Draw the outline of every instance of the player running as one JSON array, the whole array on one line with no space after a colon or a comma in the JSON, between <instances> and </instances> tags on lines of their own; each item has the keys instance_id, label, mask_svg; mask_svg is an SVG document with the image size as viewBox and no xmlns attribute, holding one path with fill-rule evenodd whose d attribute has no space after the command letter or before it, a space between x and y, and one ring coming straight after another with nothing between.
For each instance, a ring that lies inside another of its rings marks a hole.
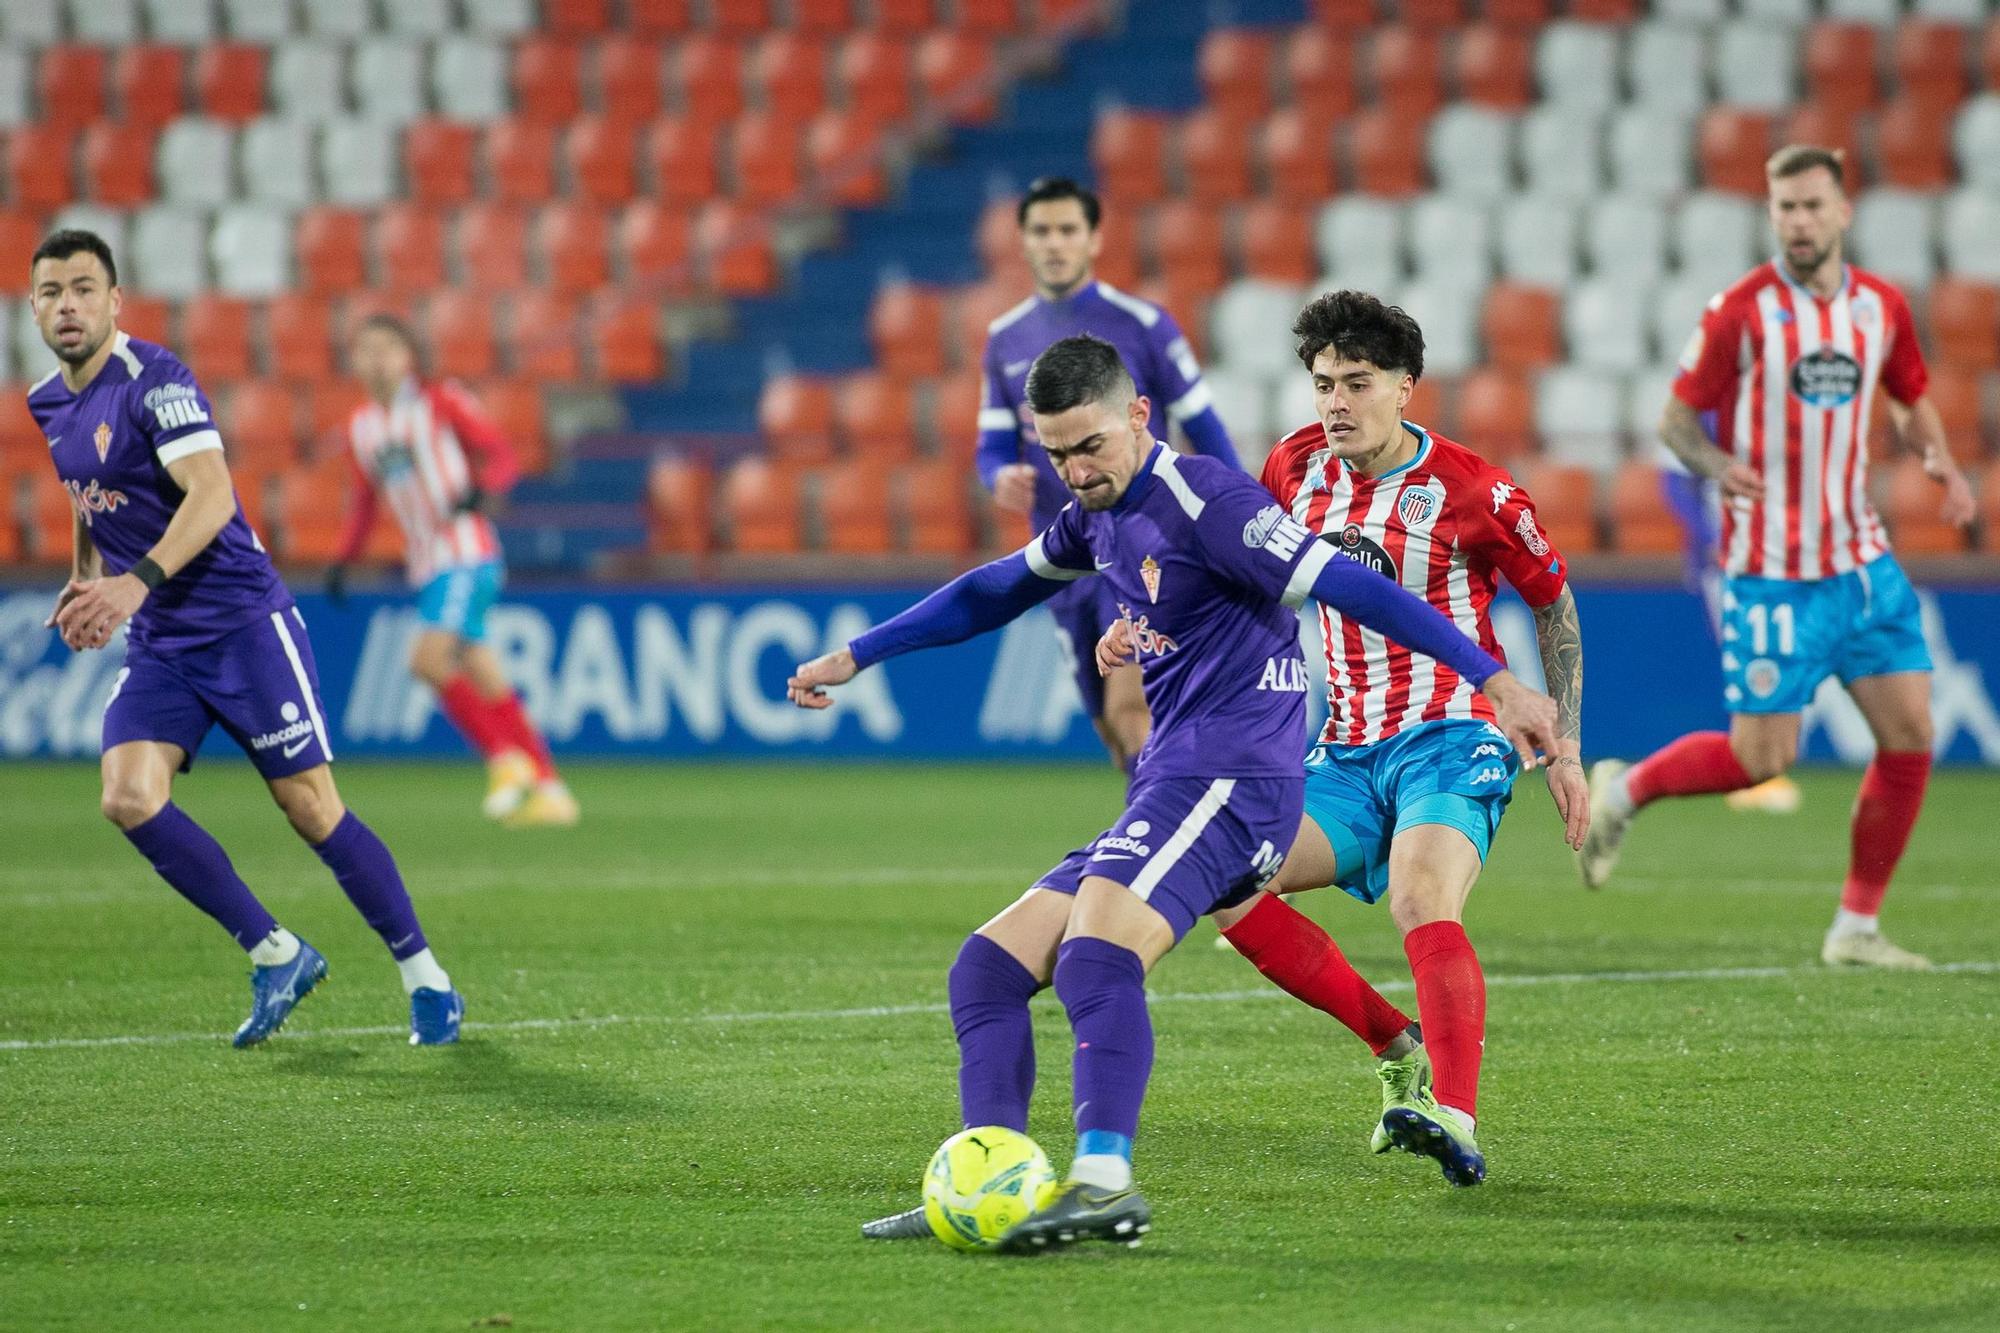
<instances>
[{"instance_id":1,"label":"player running","mask_svg":"<svg viewBox=\"0 0 2000 1333\"><path fill-rule=\"evenodd\" d=\"M359 322L350 351L352 367L370 398L350 418L348 431L353 467L346 527L327 584L330 597L341 599L346 565L361 554L377 516L379 494L385 494L405 536L409 584L419 590L418 611L424 627L413 642L410 670L435 691L445 714L487 762L490 780L483 813L514 827L574 825L580 808L555 769L549 750L486 642L486 616L505 580L500 543L486 510L518 477L514 457L502 433L472 398L455 384L419 381L419 346L406 324L390 314L374 314Z\"/></svg>"},{"instance_id":2,"label":"player running","mask_svg":"<svg viewBox=\"0 0 2000 1333\"><path fill-rule=\"evenodd\" d=\"M1731 731L1689 734L1633 766L1605 760L1592 768L1591 796L1597 819L1578 857L1583 881L1594 889L1609 880L1634 813L1658 798L1735 791L1787 771L1797 757L1801 712L1823 679L1838 676L1867 720L1879 748L1862 781L1852 820L1851 860L1838 911L1821 949L1823 963L1924 969L1929 960L1888 942L1879 929L1879 908L1919 813L1931 766L1930 669L1916 594L1890 552L1886 533L1865 492L1869 415L1877 384L1886 389L1895 432L1943 489L1943 517L1964 526L1976 513L1969 489L1946 447L1941 419L1926 395L1927 374L1907 300L1890 283L1843 262L1842 238L1852 218L1839 152L1789 145L1767 163L1770 215L1781 253L1714 298L1686 349L1661 425L1661 438L1691 469L1720 483L1726 501L1721 542L1725 570L1723 664ZM1717 442L1709 442L1698 418L1717 411Z\"/></svg>"},{"instance_id":3,"label":"player running","mask_svg":"<svg viewBox=\"0 0 2000 1333\"><path fill-rule=\"evenodd\" d=\"M1306 678L1294 610L1309 595L1373 630L1431 653L1492 698L1511 742L1531 765L1534 746L1553 743L1555 705L1518 682L1441 614L1374 572L1338 558L1254 481L1216 460L1178 456L1147 433L1148 409L1109 343L1086 335L1058 341L1037 359L1026 386L1041 446L1075 498L1025 550L977 569L847 647L800 667L789 688L802 707L827 707L825 689L890 656L965 639L1009 621L1067 584L1098 573L1132 630L1155 727L1142 754L1124 814L1093 843L1073 851L1023 896L970 936L948 976L965 1124L1025 1128L1035 1071L1028 1000L1052 980L1074 1030L1076 1155L1067 1179L1049 1203L1009 1232L1003 1246L1018 1251L1089 1238L1132 1241L1150 1225L1150 1209L1132 1183L1131 1151L1154 1052L1143 978L1203 914L1244 901L1274 875L1300 825ZM863 1234L885 1238L923 1234L921 1211L870 1223Z\"/></svg>"},{"instance_id":4,"label":"player running","mask_svg":"<svg viewBox=\"0 0 2000 1333\"><path fill-rule=\"evenodd\" d=\"M1092 266L1103 245L1100 202L1093 193L1067 178L1043 178L1032 183L1016 212L1037 293L992 322L982 360L982 396L976 466L998 507L1029 514L1037 532L1046 528L1071 497L1036 443L1032 414L1026 403L1025 379L1036 356L1060 338L1087 332L1108 340L1119 352L1140 393L1180 425L1195 452L1241 466L1187 341L1166 311L1094 279ZM1123 670L1102 677L1092 664L1097 636L1117 616L1098 580L1064 590L1047 602L1064 641L1083 702L1114 763L1130 775L1151 726L1137 670Z\"/></svg>"},{"instance_id":5,"label":"player running","mask_svg":"<svg viewBox=\"0 0 2000 1333\"><path fill-rule=\"evenodd\" d=\"M62 364L29 390L28 401L74 509L71 574L49 621L72 650L102 649L129 620L128 647L103 717L102 809L165 881L224 927L252 959L253 1009L233 1038L243 1048L268 1039L328 973L323 955L276 921L236 873L223 847L170 799L175 772L189 770L210 725L219 725L250 757L282 811L392 953L409 996L412 1045L457 1041L464 1004L429 948L393 858L376 834L343 804L335 786L312 649L302 618L237 501L208 401L188 369L171 352L118 331L121 296L111 249L93 233L62 229L45 238L31 260L32 307L42 336Z\"/></svg>"}]
</instances>

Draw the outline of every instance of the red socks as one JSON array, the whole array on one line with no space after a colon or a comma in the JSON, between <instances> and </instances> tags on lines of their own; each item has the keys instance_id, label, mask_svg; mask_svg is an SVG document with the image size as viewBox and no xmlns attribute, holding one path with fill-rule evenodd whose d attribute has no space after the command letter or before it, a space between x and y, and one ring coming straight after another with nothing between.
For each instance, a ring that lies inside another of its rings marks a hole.
<instances>
[{"instance_id":1,"label":"red socks","mask_svg":"<svg viewBox=\"0 0 2000 1333\"><path fill-rule=\"evenodd\" d=\"M449 720L465 736L482 758L490 760L499 752L510 747L497 729L491 714L492 704L484 698L466 675L452 676L438 692L442 709Z\"/></svg>"},{"instance_id":2,"label":"red socks","mask_svg":"<svg viewBox=\"0 0 2000 1333\"><path fill-rule=\"evenodd\" d=\"M1483 975L1476 954L1459 922L1437 920L1418 927L1405 935L1404 944L1414 977L1424 1042L1433 1070L1433 1097L1440 1103L1475 1117L1478 1077L1484 1040L1485 994Z\"/></svg>"},{"instance_id":3,"label":"red socks","mask_svg":"<svg viewBox=\"0 0 2000 1333\"><path fill-rule=\"evenodd\" d=\"M1732 751L1727 733L1710 731L1687 734L1634 765L1626 775L1627 788L1635 810L1661 797L1723 793L1756 785Z\"/></svg>"},{"instance_id":4,"label":"red socks","mask_svg":"<svg viewBox=\"0 0 2000 1333\"><path fill-rule=\"evenodd\" d=\"M525 712L518 696L510 690L503 698L484 701L496 733L502 737L506 748L518 749L528 755L534 765L537 780L546 782L556 778L556 770L546 743Z\"/></svg>"},{"instance_id":5,"label":"red socks","mask_svg":"<svg viewBox=\"0 0 2000 1333\"><path fill-rule=\"evenodd\" d=\"M1321 927L1273 894L1263 894L1244 918L1222 933L1227 940L1267 978L1290 995L1342 1022L1379 1055L1409 1024L1408 1017L1388 1002L1353 969L1332 939Z\"/></svg>"},{"instance_id":6,"label":"red socks","mask_svg":"<svg viewBox=\"0 0 2000 1333\"><path fill-rule=\"evenodd\" d=\"M1841 905L1846 911L1867 916L1877 915L1891 876L1908 843L1924 797L1932 762L1928 752L1882 752L1878 752L1863 776L1852 817L1850 870L1844 884Z\"/></svg>"}]
</instances>

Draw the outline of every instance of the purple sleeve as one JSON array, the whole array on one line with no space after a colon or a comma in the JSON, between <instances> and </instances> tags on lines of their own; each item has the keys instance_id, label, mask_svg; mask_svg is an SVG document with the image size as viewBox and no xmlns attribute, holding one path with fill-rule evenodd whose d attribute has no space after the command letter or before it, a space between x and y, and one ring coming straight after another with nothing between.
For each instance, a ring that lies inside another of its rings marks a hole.
<instances>
[{"instance_id":1,"label":"purple sleeve","mask_svg":"<svg viewBox=\"0 0 2000 1333\"><path fill-rule=\"evenodd\" d=\"M999 468L1022 461L1019 419L1015 408L1006 401L1005 381L999 373L999 357L990 338L982 357L981 392L975 465L982 483L988 490L992 490Z\"/></svg>"},{"instance_id":2,"label":"purple sleeve","mask_svg":"<svg viewBox=\"0 0 2000 1333\"><path fill-rule=\"evenodd\" d=\"M1037 548L1031 547L969 571L900 614L858 636L848 645L859 669L864 669L889 658L913 651L960 642L1004 625L1061 589L1066 579L1046 577L1033 568L1030 552Z\"/></svg>"},{"instance_id":3,"label":"purple sleeve","mask_svg":"<svg viewBox=\"0 0 2000 1333\"><path fill-rule=\"evenodd\" d=\"M1327 554L1310 586L1314 599L1410 650L1435 658L1479 688L1503 666L1431 605L1369 567L1335 554L1329 544L1316 540L1311 544Z\"/></svg>"}]
</instances>

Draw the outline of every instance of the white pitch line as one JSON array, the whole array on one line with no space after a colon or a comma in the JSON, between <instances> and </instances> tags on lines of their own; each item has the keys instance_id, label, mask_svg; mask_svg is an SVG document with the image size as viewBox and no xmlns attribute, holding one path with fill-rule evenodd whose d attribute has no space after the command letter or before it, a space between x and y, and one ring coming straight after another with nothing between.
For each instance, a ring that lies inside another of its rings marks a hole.
<instances>
[{"instance_id":1,"label":"white pitch line","mask_svg":"<svg viewBox=\"0 0 2000 1333\"><path fill-rule=\"evenodd\" d=\"M612 1015L514 1020L490 1023L466 1022L464 1030L484 1032L535 1032L633 1025L691 1025L773 1022L811 1023L852 1019L945 1014L949 1005L932 1003L811 1010L717 1012L682 1015ZM1860 975L1860 969L1839 973L1811 966L1606 971L1490 976L1487 986L1512 988L1576 984L1634 984L1775 979L1790 976ZM222 1035L211 1031L101 1037L0 1040L0 1052L158 1046L222 1040ZM1273 987L1241 990L1151 993L1151 1003L1230 1003L1290 998ZM404 1026L376 1026L290 1030L283 1035L283 1041L393 1035L408 1031ZM1971 961L1940 964L1929 970L1931 974L2000 974L2000 961ZM1413 990L1412 982L1398 981L1379 986L1378 991L1399 993Z\"/></svg>"}]
</instances>

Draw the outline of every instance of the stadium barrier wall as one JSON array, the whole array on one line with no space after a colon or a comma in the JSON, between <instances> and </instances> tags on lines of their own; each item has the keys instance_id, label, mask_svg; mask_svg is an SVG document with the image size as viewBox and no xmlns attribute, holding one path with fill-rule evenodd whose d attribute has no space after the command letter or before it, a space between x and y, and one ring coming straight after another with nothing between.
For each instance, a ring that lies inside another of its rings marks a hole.
<instances>
[{"instance_id":1,"label":"stadium barrier wall","mask_svg":"<svg viewBox=\"0 0 2000 1333\"><path fill-rule=\"evenodd\" d=\"M1102 760L1099 744L1083 713L1052 623L1039 611L1001 632L944 650L898 659L863 675L825 712L798 711L785 701L783 683L793 664L835 647L914 600L923 590L905 587L608 589L600 585L530 590L507 596L488 618L494 647L559 754L641 758L729 757ZM1724 725L1718 655L1701 603L1679 587L1583 586L1577 590L1586 647L1586 745L1589 756L1640 754L1688 730ZM338 608L315 594L299 598L314 644L335 752L342 757L449 757L466 750L404 667L416 618L409 598L357 594ZM71 655L43 625L53 589L0 590L0 758L95 756L101 711L123 659L122 642L102 652ZM2000 677L2000 586L1928 589L1920 595L1938 673L1934 704L1941 755L1953 763L2000 764L2000 722L1989 682ZM1808 716L1807 758L1861 763L1871 750L1865 726L1843 693L1829 683ZM1496 606L1496 628L1518 673L1540 683L1531 619L1523 605L1509 599ZM1318 654L1316 617L1302 617L1310 663ZM204 749L211 756L237 753L225 737L213 733Z\"/></svg>"}]
</instances>

